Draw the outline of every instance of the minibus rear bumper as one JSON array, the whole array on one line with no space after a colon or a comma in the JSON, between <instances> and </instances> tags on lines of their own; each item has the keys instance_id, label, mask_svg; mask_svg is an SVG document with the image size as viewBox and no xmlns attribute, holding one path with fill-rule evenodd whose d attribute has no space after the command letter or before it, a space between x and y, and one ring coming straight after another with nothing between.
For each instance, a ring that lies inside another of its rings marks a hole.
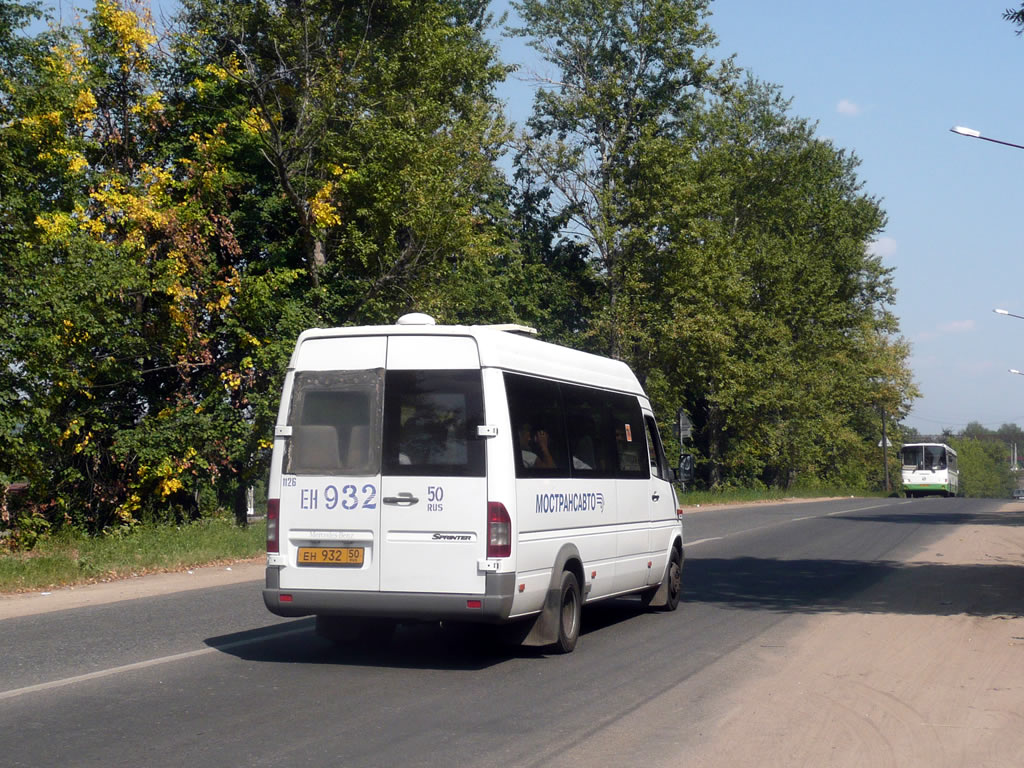
<instances>
[{"instance_id":1,"label":"minibus rear bumper","mask_svg":"<svg viewBox=\"0 0 1024 768\"><path fill-rule=\"evenodd\" d=\"M279 588L280 566L269 566L266 571L266 585L263 591L265 606L274 614L285 617L297 617L313 615L366 616L412 621L434 621L441 620L488 623L497 623L507 620L511 612L515 580L515 573L487 573L485 594L417 593L295 589L283 589Z\"/></svg>"}]
</instances>

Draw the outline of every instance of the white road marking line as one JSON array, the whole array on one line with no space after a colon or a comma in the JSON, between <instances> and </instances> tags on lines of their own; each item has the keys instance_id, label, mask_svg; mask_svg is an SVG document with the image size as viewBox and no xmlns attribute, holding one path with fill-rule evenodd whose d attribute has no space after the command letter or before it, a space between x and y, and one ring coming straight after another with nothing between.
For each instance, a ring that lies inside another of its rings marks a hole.
<instances>
[{"instance_id":1,"label":"white road marking line","mask_svg":"<svg viewBox=\"0 0 1024 768\"><path fill-rule=\"evenodd\" d=\"M786 524L788 522L795 522L839 515L889 507L894 505L888 504L881 504L865 507L839 510L819 516L815 515L793 518L771 523L765 525L733 532L722 536L705 538L690 542L685 542L685 547L690 547L705 543L712 541L721 540L733 536L762 530ZM910 501L901 501L900 505L908 503Z\"/></svg>"},{"instance_id":2,"label":"white road marking line","mask_svg":"<svg viewBox=\"0 0 1024 768\"><path fill-rule=\"evenodd\" d=\"M98 679L136 670L148 668L217 652L225 651L262 641L282 638L294 634L309 632L308 627L236 642L214 647L209 647L120 666L16 689L0 692L0 701L32 693L63 687L90 680Z\"/></svg>"},{"instance_id":3,"label":"white road marking line","mask_svg":"<svg viewBox=\"0 0 1024 768\"><path fill-rule=\"evenodd\" d=\"M725 536L721 536L717 537L711 537L689 542L684 542L684 547L691 547L696 546L701 544L726 538Z\"/></svg>"},{"instance_id":4,"label":"white road marking line","mask_svg":"<svg viewBox=\"0 0 1024 768\"><path fill-rule=\"evenodd\" d=\"M859 512L889 507L892 504L881 504L851 509L841 510L826 514L825 516L834 516L854 512Z\"/></svg>"}]
</instances>

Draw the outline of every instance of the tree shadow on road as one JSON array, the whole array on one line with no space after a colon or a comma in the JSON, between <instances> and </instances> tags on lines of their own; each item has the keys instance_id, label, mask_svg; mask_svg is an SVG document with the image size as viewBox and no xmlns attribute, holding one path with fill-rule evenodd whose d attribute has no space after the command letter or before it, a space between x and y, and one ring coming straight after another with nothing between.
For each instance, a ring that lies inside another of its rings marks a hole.
<instances>
[{"instance_id":1,"label":"tree shadow on road","mask_svg":"<svg viewBox=\"0 0 1024 768\"><path fill-rule=\"evenodd\" d=\"M794 560L767 559L746 557L731 559L688 557L684 573L684 602L714 604L731 608L763 610L793 613L840 612L917 614L922 615L1024 616L1024 566L993 564L947 565L943 564L800 559Z\"/></svg>"},{"instance_id":2,"label":"tree shadow on road","mask_svg":"<svg viewBox=\"0 0 1024 768\"><path fill-rule=\"evenodd\" d=\"M868 522L880 522L890 524L936 525L994 525L1015 527L1024 525L1024 514L1011 514L995 512L987 513L976 513L933 511L924 512L867 514L845 513L840 517L830 519L845 522L853 521ZM1024 504L1019 511L1024 513Z\"/></svg>"}]
</instances>

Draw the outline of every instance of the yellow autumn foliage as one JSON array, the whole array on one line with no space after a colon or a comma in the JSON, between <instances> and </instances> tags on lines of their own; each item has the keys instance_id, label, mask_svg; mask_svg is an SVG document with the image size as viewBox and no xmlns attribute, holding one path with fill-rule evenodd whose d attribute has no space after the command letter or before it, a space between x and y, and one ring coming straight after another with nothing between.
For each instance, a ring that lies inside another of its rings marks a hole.
<instances>
[{"instance_id":1,"label":"yellow autumn foliage","mask_svg":"<svg viewBox=\"0 0 1024 768\"><path fill-rule=\"evenodd\" d=\"M114 36L118 55L122 58L121 67L124 72L147 72L150 68L149 60L144 54L148 48L156 43L157 37L152 30L153 26L152 17L147 9L142 9L140 14L131 9L123 8L113 0L96 0L95 7L98 23L110 31Z\"/></svg>"},{"instance_id":2,"label":"yellow autumn foliage","mask_svg":"<svg viewBox=\"0 0 1024 768\"><path fill-rule=\"evenodd\" d=\"M340 225L341 221L340 215L332 200L335 190L335 182L327 182L309 202L311 215L317 228L322 229Z\"/></svg>"}]
</instances>

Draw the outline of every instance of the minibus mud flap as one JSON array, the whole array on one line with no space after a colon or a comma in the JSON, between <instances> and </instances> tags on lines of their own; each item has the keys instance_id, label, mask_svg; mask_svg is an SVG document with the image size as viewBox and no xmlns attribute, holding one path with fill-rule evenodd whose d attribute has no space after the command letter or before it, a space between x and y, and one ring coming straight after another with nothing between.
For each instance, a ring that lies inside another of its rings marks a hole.
<instances>
[{"instance_id":1,"label":"minibus mud flap","mask_svg":"<svg viewBox=\"0 0 1024 768\"><path fill-rule=\"evenodd\" d=\"M573 572L582 588L584 596L589 593L590 585L584 577L581 555L573 544L565 544L559 551L554 564L543 608L522 643L525 646L547 646L558 642L560 602L561 604L561 576L566 569Z\"/></svg>"}]
</instances>

